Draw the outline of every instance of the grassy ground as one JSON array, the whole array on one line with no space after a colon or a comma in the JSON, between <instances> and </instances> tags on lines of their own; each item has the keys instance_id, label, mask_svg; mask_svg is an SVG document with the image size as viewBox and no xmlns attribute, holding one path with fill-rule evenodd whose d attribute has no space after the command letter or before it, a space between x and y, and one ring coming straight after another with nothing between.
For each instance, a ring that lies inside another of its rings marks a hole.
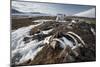
<instances>
[{"instance_id":1,"label":"grassy ground","mask_svg":"<svg viewBox=\"0 0 100 67\"><path fill-rule=\"evenodd\" d=\"M80 55L77 57L72 56L68 56L66 57L66 61L63 61L64 57L64 56L59 57L59 54L62 49L58 48L54 50L55 49L53 49L49 46L45 46L42 51L40 51L37 55L34 60L30 60L30 59L22 64L19 65L32 65L36 64L34 65L39 64L52 64L59 63L74 62L80 62L91 61L95 61L96 59L96 37L92 35L91 30L90 32L90 27L93 27L96 31L96 23L95 19L83 18L84 22L82 21L81 23L77 23L72 25L72 28L68 28L67 25L67 23L62 23L58 22L60 23L53 21L55 22L47 22L42 25L39 25L41 26L34 28L36 29L32 29L31 33L32 33L31 35L41 30L45 30L53 28L56 29L51 33L49 34L51 35L55 35L55 33L59 32L61 32L55 36L57 37L61 35L60 33L64 33L69 32L67 31L72 31L79 35L79 37L80 35L86 44L88 46L84 48L80 48ZM55 17L36 17L34 18L26 18L22 19L24 18L18 19L12 19L12 30L13 30L23 27L28 26L33 24L37 24L36 23L31 21L38 19L53 19L54 21ZM71 57L75 58L73 60L75 61L70 60ZM68 20L67 17L66 20ZM67 49L66 53L68 51Z\"/></svg>"}]
</instances>

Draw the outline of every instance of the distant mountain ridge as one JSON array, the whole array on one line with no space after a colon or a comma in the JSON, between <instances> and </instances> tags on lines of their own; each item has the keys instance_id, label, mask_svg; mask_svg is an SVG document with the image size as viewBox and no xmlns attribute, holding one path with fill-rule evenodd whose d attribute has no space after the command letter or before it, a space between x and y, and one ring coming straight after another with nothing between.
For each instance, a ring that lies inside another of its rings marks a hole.
<instances>
[{"instance_id":1,"label":"distant mountain ridge","mask_svg":"<svg viewBox=\"0 0 100 67\"><path fill-rule=\"evenodd\" d=\"M23 13L15 9L11 9L11 13Z\"/></svg>"},{"instance_id":2,"label":"distant mountain ridge","mask_svg":"<svg viewBox=\"0 0 100 67\"><path fill-rule=\"evenodd\" d=\"M39 12L21 12L15 9L10 10L13 12L11 13L23 13L34 14L42 14Z\"/></svg>"}]
</instances>

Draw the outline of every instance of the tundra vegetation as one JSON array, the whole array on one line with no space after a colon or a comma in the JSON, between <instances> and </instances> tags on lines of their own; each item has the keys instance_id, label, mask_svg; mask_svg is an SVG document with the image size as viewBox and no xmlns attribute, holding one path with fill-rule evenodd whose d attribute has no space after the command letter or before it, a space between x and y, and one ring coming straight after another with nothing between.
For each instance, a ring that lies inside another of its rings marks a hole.
<instances>
[{"instance_id":1,"label":"tundra vegetation","mask_svg":"<svg viewBox=\"0 0 100 67\"><path fill-rule=\"evenodd\" d=\"M23 65L30 65L45 64L49 64L66 63L78 62L95 61L96 59L96 19L94 18L79 17L75 16L63 16L63 19L62 16L40 16L34 17L18 18L15 16L13 17L12 18L12 24L11 31L12 29L11 35L11 39L12 43L11 48L11 61L12 65L18 65L16 66Z\"/></svg>"}]
</instances>

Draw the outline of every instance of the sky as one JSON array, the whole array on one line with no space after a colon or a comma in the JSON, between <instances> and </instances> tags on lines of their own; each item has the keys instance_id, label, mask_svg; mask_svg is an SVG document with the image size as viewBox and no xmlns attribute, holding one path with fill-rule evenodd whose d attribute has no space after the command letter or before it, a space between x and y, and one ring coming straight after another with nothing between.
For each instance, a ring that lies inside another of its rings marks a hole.
<instances>
[{"instance_id":1,"label":"sky","mask_svg":"<svg viewBox=\"0 0 100 67\"><path fill-rule=\"evenodd\" d=\"M44 3L36 2L22 1L12 1L12 8L17 10L21 12L37 12L50 14L54 14L55 15L60 13L61 14L71 15L86 11L92 9L96 7L94 6L80 5L67 4L63 4L51 3Z\"/></svg>"}]
</instances>

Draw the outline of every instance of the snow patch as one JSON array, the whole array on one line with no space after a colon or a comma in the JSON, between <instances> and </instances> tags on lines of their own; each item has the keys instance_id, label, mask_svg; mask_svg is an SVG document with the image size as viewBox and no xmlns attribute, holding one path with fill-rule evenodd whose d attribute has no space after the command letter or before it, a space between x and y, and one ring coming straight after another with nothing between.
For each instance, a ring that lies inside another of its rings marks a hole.
<instances>
[{"instance_id":1,"label":"snow patch","mask_svg":"<svg viewBox=\"0 0 100 67\"><path fill-rule=\"evenodd\" d=\"M50 20L42 19L38 19L40 20L35 20L31 22L45 22L52 21L56 21L54 20Z\"/></svg>"}]
</instances>

